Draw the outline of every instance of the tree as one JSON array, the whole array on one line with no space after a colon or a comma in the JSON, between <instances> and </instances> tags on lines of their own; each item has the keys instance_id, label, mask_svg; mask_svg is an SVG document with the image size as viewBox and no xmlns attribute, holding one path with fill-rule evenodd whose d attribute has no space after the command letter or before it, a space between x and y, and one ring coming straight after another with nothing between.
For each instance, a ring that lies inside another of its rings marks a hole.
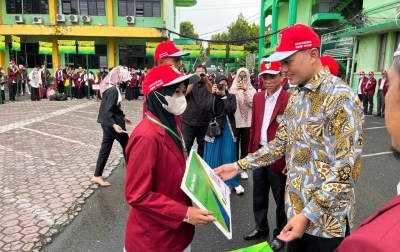
<instances>
[{"instance_id":1,"label":"tree","mask_svg":"<svg viewBox=\"0 0 400 252\"><path fill-rule=\"evenodd\" d=\"M194 25L189 21L184 21L180 23L180 34L191 37L195 38L199 38L199 35L195 32L194 27Z\"/></svg>"}]
</instances>

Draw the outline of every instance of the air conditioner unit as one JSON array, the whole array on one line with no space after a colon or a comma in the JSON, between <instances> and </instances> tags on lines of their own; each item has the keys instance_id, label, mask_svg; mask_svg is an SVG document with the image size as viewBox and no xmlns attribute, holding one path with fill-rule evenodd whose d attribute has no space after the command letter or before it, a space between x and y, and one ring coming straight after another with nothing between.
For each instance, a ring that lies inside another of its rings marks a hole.
<instances>
[{"instance_id":1,"label":"air conditioner unit","mask_svg":"<svg viewBox=\"0 0 400 252\"><path fill-rule=\"evenodd\" d=\"M23 15L15 15L15 23L25 23L25 21L23 17Z\"/></svg>"},{"instance_id":2,"label":"air conditioner unit","mask_svg":"<svg viewBox=\"0 0 400 252\"><path fill-rule=\"evenodd\" d=\"M56 17L57 22L65 22L66 20L66 16L63 14L57 14Z\"/></svg>"},{"instance_id":3,"label":"air conditioner unit","mask_svg":"<svg viewBox=\"0 0 400 252\"><path fill-rule=\"evenodd\" d=\"M43 22L43 21L42 17L36 16L37 17L33 17L33 24L42 24Z\"/></svg>"},{"instance_id":4,"label":"air conditioner unit","mask_svg":"<svg viewBox=\"0 0 400 252\"><path fill-rule=\"evenodd\" d=\"M91 17L88 15L83 15L85 16L81 16L81 19L83 23L90 23L91 21Z\"/></svg>"},{"instance_id":5,"label":"air conditioner unit","mask_svg":"<svg viewBox=\"0 0 400 252\"><path fill-rule=\"evenodd\" d=\"M76 15L70 14L68 18L71 23L76 23L80 20L78 20L78 15Z\"/></svg>"},{"instance_id":6,"label":"air conditioner unit","mask_svg":"<svg viewBox=\"0 0 400 252\"><path fill-rule=\"evenodd\" d=\"M135 16L126 16L126 23L130 24L134 24L135 22Z\"/></svg>"}]
</instances>

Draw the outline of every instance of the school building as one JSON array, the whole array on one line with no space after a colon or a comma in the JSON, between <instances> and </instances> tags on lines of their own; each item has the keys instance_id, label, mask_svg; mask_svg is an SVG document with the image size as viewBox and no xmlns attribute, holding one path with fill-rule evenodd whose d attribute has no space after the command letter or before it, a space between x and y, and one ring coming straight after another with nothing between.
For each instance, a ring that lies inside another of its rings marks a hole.
<instances>
[{"instance_id":1,"label":"school building","mask_svg":"<svg viewBox=\"0 0 400 252\"><path fill-rule=\"evenodd\" d=\"M146 57L145 42L159 42L168 39L169 33L156 28L166 28L173 31L179 32L179 7L190 7L196 5L197 0L39 0L0 0L0 35L5 35L5 51L0 51L0 66L8 66L11 59L16 59L18 64L26 64L30 68L42 64L46 56L39 54L39 41L52 43L53 54L47 56L47 68L55 69L60 64L65 66L67 61L73 67L83 66L83 68L96 69L100 67L111 67L121 64L136 68L142 68L154 65L153 57ZM57 40L95 41L95 54L89 56L89 66L86 65L86 55L76 54L65 55L58 53ZM20 36L21 49L16 58L11 46L11 35ZM170 40L175 37L171 33Z\"/></svg>"}]
</instances>

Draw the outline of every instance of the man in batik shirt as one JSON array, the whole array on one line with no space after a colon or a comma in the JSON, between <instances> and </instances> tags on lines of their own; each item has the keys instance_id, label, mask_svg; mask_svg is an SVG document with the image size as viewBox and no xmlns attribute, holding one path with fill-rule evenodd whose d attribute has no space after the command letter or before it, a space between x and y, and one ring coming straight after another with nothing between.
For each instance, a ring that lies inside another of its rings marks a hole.
<instances>
[{"instance_id":1,"label":"man in batik shirt","mask_svg":"<svg viewBox=\"0 0 400 252\"><path fill-rule=\"evenodd\" d=\"M327 67L322 66L319 56L320 39L312 29L304 25L298 24L284 30L279 34L280 42L275 53L265 60L269 62L280 61L281 65L281 71L288 79L291 84L299 86L297 96L292 96L283 115L275 140L271 141L256 152L233 164L228 164L215 169L215 173L225 180L230 178L239 172L256 169L271 164L282 156L286 156L287 176L285 199L285 205L288 222L278 237L281 241L288 242L288 252L299 251L333 251L349 233L353 223L355 197L354 193L355 185L360 173L362 144L363 109L358 97L349 86L340 81L338 77L331 75Z\"/></svg>"}]
</instances>

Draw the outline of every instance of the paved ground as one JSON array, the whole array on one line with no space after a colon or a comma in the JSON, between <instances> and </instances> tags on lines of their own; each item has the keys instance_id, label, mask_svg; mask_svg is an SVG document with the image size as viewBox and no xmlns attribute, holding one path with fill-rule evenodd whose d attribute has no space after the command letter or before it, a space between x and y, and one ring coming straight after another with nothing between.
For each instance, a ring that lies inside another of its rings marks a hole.
<instances>
[{"instance_id":1,"label":"paved ground","mask_svg":"<svg viewBox=\"0 0 400 252\"><path fill-rule=\"evenodd\" d=\"M129 209L124 200L124 186L125 164L120 162L122 156L120 147L115 144L109 160L106 176L114 170L109 180L113 185L108 188L99 188L90 184L89 179L93 172L101 140L101 128L96 122L99 103L81 100L77 101L53 102L46 101L36 102L26 101L26 97L19 102L0 105L0 193L0 251L30 251L34 247L46 251L92 251L107 252L122 251L127 213ZM367 116L364 135L365 140L361 176L357 183L356 226L395 196L400 172L400 165L389 155L390 138L386 130L384 119ZM251 245L263 241L244 241L241 236L253 228L252 203L252 182L250 173L250 179L241 183L247 191L242 196L232 195L233 239L229 241L212 225L197 229L192 251L226 251ZM137 123L141 115L141 101L129 102L123 101L122 106L127 115ZM269 217L273 229L274 217L274 207L272 202ZM134 127L128 127L129 132Z\"/></svg>"},{"instance_id":2,"label":"paved ground","mask_svg":"<svg viewBox=\"0 0 400 252\"><path fill-rule=\"evenodd\" d=\"M81 209L81 205L97 186L91 184L89 180L93 173L102 137L102 131L100 125L96 122L98 110L100 103L82 100L74 101L52 102L45 100L38 102L31 102L26 95L22 101L0 105L0 213L0 251L30 251L36 242L38 246L51 241L52 237L67 225ZM139 121L141 101L129 102L123 101L123 107L129 116L134 120L135 124ZM104 175L108 176L112 170L119 164L122 154L120 146L115 144ZM129 132L134 127L128 127Z\"/></svg>"},{"instance_id":3,"label":"paved ground","mask_svg":"<svg viewBox=\"0 0 400 252\"><path fill-rule=\"evenodd\" d=\"M124 242L126 217L130 208L125 204L124 191L125 165L123 161L107 180L114 185L108 188L100 188L88 199L81 212L74 220L52 243L45 246L44 252L62 252L87 251L110 252L122 251ZM390 145L390 138L386 130L384 119L368 116L366 120L364 138L365 136L364 154L361 175L356 185L356 216L355 225L357 226L365 219L385 204L396 195L396 186L400 178L400 164L392 158L388 152ZM233 194L231 199L233 220L233 239L229 240L212 224L205 227L196 228L196 233L192 248L192 252L216 252L233 250L262 242L271 238L252 241L245 241L242 236L253 228L252 201L252 173L247 181L240 180L246 191L242 196ZM269 217L271 228L274 228L274 213L275 209L273 199L270 205Z\"/></svg>"}]
</instances>

